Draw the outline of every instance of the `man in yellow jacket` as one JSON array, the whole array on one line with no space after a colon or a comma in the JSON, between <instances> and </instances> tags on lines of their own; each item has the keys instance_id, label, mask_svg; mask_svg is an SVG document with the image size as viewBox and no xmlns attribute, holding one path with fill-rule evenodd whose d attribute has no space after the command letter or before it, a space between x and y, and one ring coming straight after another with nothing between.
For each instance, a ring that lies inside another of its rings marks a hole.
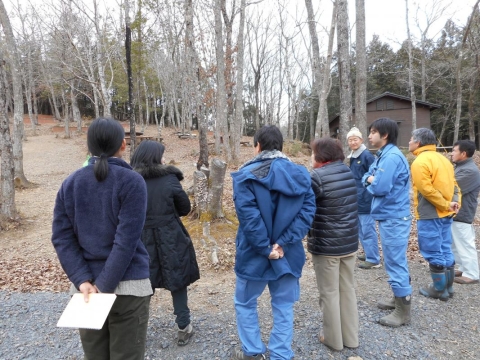
<instances>
[{"instance_id":1,"label":"man in yellow jacket","mask_svg":"<svg viewBox=\"0 0 480 360\"><path fill-rule=\"evenodd\" d=\"M453 217L459 210L461 197L460 190L455 180L453 166L447 158L436 152L436 137L432 130L424 128L413 130L408 150L417 156L411 166L411 171L413 188L414 208L417 224L418 241L421 254L428 261L433 283L426 287L420 289L420 294L429 297L446 301L453 295L454 267L454 258L451 248L452 243L451 228Z\"/></svg>"}]
</instances>

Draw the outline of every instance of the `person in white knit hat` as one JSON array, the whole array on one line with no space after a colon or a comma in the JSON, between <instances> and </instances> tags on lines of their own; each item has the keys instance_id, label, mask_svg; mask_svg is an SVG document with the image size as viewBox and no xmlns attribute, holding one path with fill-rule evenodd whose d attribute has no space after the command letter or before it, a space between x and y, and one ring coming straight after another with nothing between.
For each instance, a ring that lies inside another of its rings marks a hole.
<instances>
[{"instance_id":1,"label":"person in white knit hat","mask_svg":"<svg viewBox=\"0 0 480 360\"><path fill-rule=\"evenodd\" d=\"M369 269L381 267L378 243L378 238L375 227L375 221L370 214L371 209L372 195L368 192L363 184L362 179L363 175L367 172L370 166L374 161L374 157L363 143L363 137L361 132L357 127L353 127L347 134L347 139L351 152L348 157L350 160L350 168L354 176L356 183L358 203L359 238L364 250L364 255L357 256L361 261L359 265L360 269Z\"/></svg>"}]
</instances>

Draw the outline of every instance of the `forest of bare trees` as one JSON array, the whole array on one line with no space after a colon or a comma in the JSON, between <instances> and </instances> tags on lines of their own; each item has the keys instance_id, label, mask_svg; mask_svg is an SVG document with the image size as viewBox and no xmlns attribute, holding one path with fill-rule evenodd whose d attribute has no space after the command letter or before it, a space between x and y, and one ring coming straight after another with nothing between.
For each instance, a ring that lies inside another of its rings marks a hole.
<instances>
[{"instance_id":1,"label":"forest of bare trees","mask_svg":"<svg viewBox=\"0 0 480 360\"><path fill-rule=\"evenodd\" d=\"M38 114L50 114L64 123L66 135L90 119L100 116L111 116L122 121L130 121L132 127L156 126L160 137L163 126L172 126L183 132L199 130L200 167L209 165L206 131L215 132L215 153L223 153L227 162L236 164L241 135L251 135L263 124L275 124L281 127L287 139L308 142L316 137L336 135L342 140L352 125L352 111L356 112L357 125L366 133L365 101L386 91L409 97L414 105L417 97L442 106L432 114L432 126L443 144L449 145L457 138L479 138L478 101L480 94L480 20L477 1L470 10L470 16L459 22L448 16L450 1L430 0L429 7L421 7L422 2L405 1L407 32L395 44L376 36L367 40L365 30L373 20L365 16L365 0L304 1L274 0L54 0L47 1L0 0L0 83L0 123L3 196L14 188L3 184L15 180L28 185L22 169L23 114L27 113L34 133ZM336 134L331 133L327 120L340 114L340 126ZM2 200L2 213L11 216L13 207ZM7 171L10 155L14 165L14 176ZM440 23L442 31L434 33L431 25ZM4 113L12 118L10 131Z\"/></svg>"}]
</instances>

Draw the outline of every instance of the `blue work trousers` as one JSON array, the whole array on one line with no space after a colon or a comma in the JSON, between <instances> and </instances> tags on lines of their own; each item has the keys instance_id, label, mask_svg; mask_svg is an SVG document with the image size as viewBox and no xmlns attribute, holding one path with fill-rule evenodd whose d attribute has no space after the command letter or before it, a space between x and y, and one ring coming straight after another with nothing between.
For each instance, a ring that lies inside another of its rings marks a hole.
<instances>
[{"instance_id":1,"label":"blue work trousers","mask_svg":"<svg viewBox=\"0 0 480 360\"><path fill-rule=\"evenodd\" d=\"M362 245L366 257L366 261L375 264L380 264L380 259L378 243L378 238L375 227L375 221L370 214L358 214L359 226L359 239Z\"/></svg>"},{"instance_id":2,"label":"blue work trousers","mask_svg":"<svg viewBox=\"0 0 480 360\"><path fill-rule=\"evenodd\" d=\"M382 220L378 221L380 235L382 246L385 268L389 278L388 282L391 287L395 297L404 297L410 295L412 291L406 254L411 226L411 216L401 218Z\"/></svg>"},{"instance_id":3,"label":"blue work trousers","mask_svg":"<svg viewBox=\"0 0 480 360\"><path fill-rule=\"evenodd\" d=\"M299 284L299 279L290 274L286 274L277 280L267 281L253 281L237 277L234 301L238 332L244 354L249 356L265 353L267 349L261 338L261 334L258 321L257 302L258 297L262 294L266 286L268 285L271 297L271 302L273 317L273 325L270 336L268 347L270 354L270 359L274 360L283 359L289 360L294 357L294 353L291 348L293 334L294 304L299 298L300 289Z\"/></svg>"},{"instance_id":4,"label":"blue work trousers","mask_svg":"<svg viewBox=\"0 0 480 360\"><path fill-rule=\"evenodd\" d=\"M453 217L446 217L444 218L417 220L418 241L421 254L429 264L440 266L449 267L454 265L454 257L451 249L452 245L451 226L453 221Z\"/></svg>"}]
</instances>

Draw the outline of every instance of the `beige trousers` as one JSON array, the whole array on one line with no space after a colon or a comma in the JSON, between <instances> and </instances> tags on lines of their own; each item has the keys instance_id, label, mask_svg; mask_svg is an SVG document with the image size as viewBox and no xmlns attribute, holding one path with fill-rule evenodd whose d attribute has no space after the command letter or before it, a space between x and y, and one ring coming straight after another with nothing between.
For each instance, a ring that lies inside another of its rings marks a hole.
<instances>
[{"instance_id":1,"label":"beige trousers","mask_svg":"<svg viewBox=\"0 0 480 360\"><path fill-rule=\"evenodd\" d=\"M323 326L324 344L336 350L342 350L344 346L351 348L355 348L359 346L358 337L359 325L357 303L353 277L355 262L355 254L342 257L333 257L317 255L312 256L320 298L320 305L323 312Z\"/></svg>"}]
</instances>

